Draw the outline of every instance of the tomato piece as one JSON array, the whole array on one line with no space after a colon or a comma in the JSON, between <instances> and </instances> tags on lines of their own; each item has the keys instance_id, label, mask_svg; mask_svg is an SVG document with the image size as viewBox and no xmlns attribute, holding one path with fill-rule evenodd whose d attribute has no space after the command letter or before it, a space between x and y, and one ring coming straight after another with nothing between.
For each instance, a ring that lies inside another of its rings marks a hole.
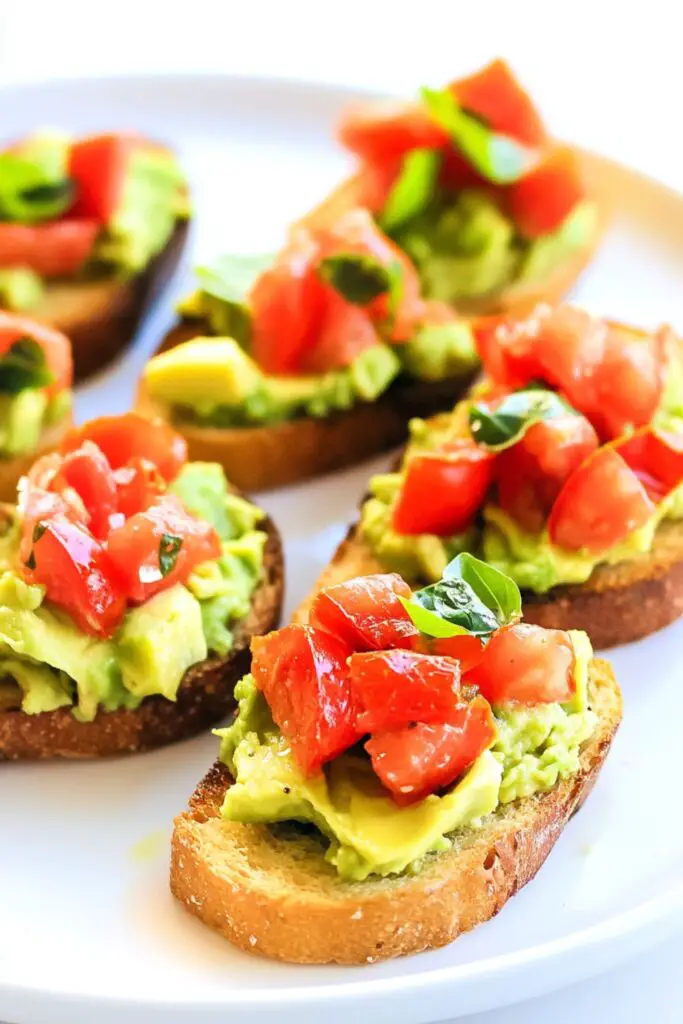
<instances>
[{"instance_id":1,"label":"tomato piece","mask_svg":"<svg viewBox=\"0 0 683 1024\"><path fill-rule=\"evenodd\" d=\"M499 505L527 530L534 533L541 530L554 503L566 480L598 446L598 436L586 417L569 413L533 424L515 445L499 453L496 465L496 479Z\"/></svg>"},{"instance_id":2,"label":"tomato piece","mask_svg":"<svg viewBox=\"0 0 683 1024\"><path fill-rule=\"evenodd\" d=\"M683 481L683 436L660 430L648 426L617 442L614 447L640 480L652 500L657 503Z\"/></svg>"},{"instance_id":3,"label":"tomato piece","mask_svg":"<svg viewBox=\"0 0 683 1024\"><path fill-rule=\"evenodd\" d=\"M481 661L485 649L482 640L478 637L471 635L461 634L447 638L435 638L421 637L420 649L429 654L456 659L460 664L460 669L462 674L466 673Z\"/></svg>"},{"instance_id":4,"label":"tomato piece","mask_svg":"<svg viewBox=\"0 0 683 1024\"><path fill-rule=\"evenodd\" d=\"M0 311L0 357L5 355L17 341L27 338L38 344L44 353L47 366L54 380L46 389L50 395L71 386L73 374L73 364L70 342L64 334L47 325L22 316Z\"/></svg>"},{"instance_id":5,"label":"tomato piece","mask_svg":"<svg viewBox=\"0 0 683 1024\"><path fill-rule=\"evenodd\" d=\"M46 483L44 487L31 482L30 476L22 497L22 526L20 546L20 558L25 563L29 561L33 547L33 534L37 525L53 519L65 519L75 523L83 521L85 511L79 498L74 495L77 501L68 501L64 495L53 492L47 489L57 470L45 467L41 471ZM44 456L35 464L33 469L41 463L57 459L61 465L59 456Z\"/></svg>"},{"instance_id":6,"label":"tomato piece","mask_svg":"<svg viewBox=\"0 0 683 1024\"><path fill-rule=\"evenodd\" d=\"M569 701L575 692L574 669L575 655L570 636L563 630L548 629L527 623L519 623L496 631L486 647L482 662L468 675L467 682L476 684L485 698L494 706L515 703L527 705Z\"/></svg>"},{"instance_id":7,"label":"tomato piece","mask_svg":"<svg viewBox=\"0 0 683 1024\"><path fill-rule=\"evenodd\" d=\"M32 552L25 573L30 582L39 583L45 586L47 599L65 610L83 631L96 636L110 637L116 630L124 617L126 602L117 585L106 550L84 527L61 516L57 516L37 526L33 538Z\"/></svg>"},{"instance_id":8,"label":"tomato piece","mask_svg":"<svg viewBox=\"0 0 683 1024\"><path fill-rule=\"evenodd\" d=\"M77 184L77 193L73 208L74 216L93 218L100 223L107 223L121 206L128 168L133 150L140 146L141 139L131 134L126 135L113 133L88 137L74 143L70 149L68 174Z\"/></svg>"},{"instance_id":9,"label":"tomato piece","mask_svg":"<svg viewBox=\"0 0 683 1024\"><path fill-rule=\"evenodd\" d=\"M310 609L309 620L312 626L329 632L343 640L355 651L378 650L397 647L410 647L419 633L399 599L411 597L411 588L397 573L358 577L324 589L317 595Z\"/></svg>"},{"instance_id":10,"label":"tomato piece","mask_svg":"<svg viewBox=\"0 0 683 1024\"><path fill-rule=\"evenodd\" d=\"M405 650L386 650L352 654L348 662L350 685L362 710L357 719L359 730L369 733L379 733L403 728L415 722L430 723L442 723L449 720L456 707L460 689L460 664L456 660L445 657L437 657Z\"/></svg>"},{"instance_id":11,"label":"tomato piece","mask_svg":"<svg viewBox=\"0 0 683 1024\"><path fill-rule=\"evenodd\" d=\"M546 141L546 131L540 116L527 92L522 88L506 62L501 59L495 59L489 64L473 74L452 83L450 87L462 108L474 114L497 133L503 134L531 147L541 146Z\"/></svg>"},{"instance_id":12,"label":"tomato piece","mask_svg":"<svg viewBox=\"0 0 683 1024\"><path fill-rule=\"evenodd\" d=\"M386 100L351 105L344 112L337 129L337 136L342 145L366 161L378 163L399 158L416 148L441 148L448 143L448 133L430 119L428 112L420 103Z\"/></svg>"},{"instance_id":13,"label":"tomato piece","mask_svg":"<svg viewBox=\"0 0 683 1024\"><path fill-rule=\"evenodd\" d=\"M447 536L457 534L469 527L482 504L493 479L494 455L468 440L453 441L449 451L421 454L409 457L401 490L393 514L393 528L403 535L428 534Z\"/></svg>"},{"instance_id":14,"label":"tomato piece","mask_svg":"<svg viewBox=\"0 0 683 1024\"><path fill-rule=\"evenodd\" d=\"M319 260L318 244L307 229L299 228L293 232L288 245L280 252L273 265L261 274L252 288L249 300L252 316L251 355L267 373L284 374L296 372L300 367L303 354L310 350L316 337L325 302L325 293L316 271Z\"/></svg>"},{"instance_id":15,"label":"tomato piece","mask_svg":"<svg viewBox=\"0 0 683 1024\"><path fill-rule=\"evenodd\" d=\"M66 278L78 274L91 255L99 229L98 223L91 219L70 219L33 225L9 223L0 223L0 268L25 267L46 278Z\"/></svg>"},{"instance_id":16,"label":"tomato piece","mask_svg":"<svg viewBox=\"0 0 683 1024\"><path fill-rule=\"evenodd\" d=\"M162 419L148 419L134 412L121 415L99 417L69 431L61 442L61 452L66 453L80 447L87 440L91 441L105 453L111 467L115 470L127 465L134 458L146 459L154 464L168 483L176 477L187 460L187 445L185 440Z\"/></svg>"},{"instance_id":17,"label":"tomato piece","mask_svg":"<svg viewBox=\"0 0 683 1024\"><path fill-rule=\"evenodd\" d=\"M468 160L456 149L449 147L444 150L438 177L439 184L445 189L451 191L457 191L467 188L490 188L490 184L483 176L479 174Z\"/></svg>"},{"instance_id":18,"label":"tomato piece","mask_svg":"<svg viewBox=\"0 0 683 1024\"><path fill-rule=\"evenodd\" d=\"M165 481L153 463L145 458L135 457L113 472L116 490L117 510L127 518L131 517L138 512L146 510L166 488Z\"/></svg>"},{"instance_id":19,"label":"tomato piece","mask_svg":"<svg viewBox=\"0 0 683 1024\"><path fill-rule=\"evenodd\" d=\"M358 207L364 207L375 215L380 214L383 210L392 188L401 170L403 158L399 158L383 160L379 162L367 162L362 164L354 177L355 189L353 200L347 204L347 208Z\"/></svg>"},{"instance_id":20,"label":"tomato piece","mask_svg":"<svg viewBox=\"0 0 683 1024\"><path fill-rule=\"evenodd\" d=\"M219 538L213 526L192 516L177 497L167 494L160 497L148 508L132 516L122 525L110 530L107 547L110 559L115 568L121 588L127 598L138 603L175 584L184 582L196 565L220 555L221 547Z\"/></svg>"},{"instance_id":21,"label":"tomato piece","mask_svg":"<svg viewBox=\"0 0 683 1024\"><path fill-rule=\"evenodd\" d=\"M360 307L344 300L340 294L331 287L325 286L325 308L319 328L309 350L303 353L299 362L300 369L305 372L323 374L329 371L348 367L360 354L378 343L378 335L367 308Z\"/></svg>"},{"instance_id":22,"label":"tomato piece","mask_svg":"<svg viewBox=\"0 0 683 1024\"><path fill-rule=\"evenodd\" d=\"M87 525L93 536L101 540L106 539L110 526L110 518L117 510L117 492L115 479L107 458L99 448L90 441L85 441L81 447L67 454L63 457L61 466L51 485L58 492L70 487L78 494L87 512Z\"/></svg>"},{"instance_id":23,"label":"tomato piece","mask_svg":"<svg viewBox=\"0 0 683 1024\"><path fill-rule=\"evenodd\" d=\"M252 671L257 687L262 691L271 710L273 718L288 741L297 764L306 776L319 770L323 764L345 751L357 741L360 735L356 726L357 706L349 683L347 661L352 652L350 647L339 637L309 626L290 625L252 641Z\"/></svg>"},{"instance_id":24,"label":"tomato piece","mask_svg":"<svg viewBox=\"0 0 683 1024\"><path fill-rule=\"evenodd\" d=\"M645 425L653 419L660 402L664 384L665 367L659 337L619 325L608 325L603 358L595 370L592 381L594 407L591 417L602 438L607 439L619 437L629 429Z\"/></svg>"},{"instance_id":25,"label":"tomato piece","mask_svg":"<svg viewBox=\"0 0 683 1024\"><path fill-rule=\"evenodd\" d=\"M620 454L612 448L601 448L586 460L567 480L554 504L548 523L549 535L552 542L568 550L584 549L594 554L600 554L624 539L647 522L656 509L642 483Z\"/></svg>"},{"instance_id":26,"label":"tomato piece","mask_svg":"<svg viewBox=\"0 0 683 1024\"><path fill-rule=\"evenodd\" d=\"M558 230L577 204L586 197L587 192L579 159L576 153L569 148L557 147L536 167L508 188L506 197L509 211L521 234L529 238L536 238Z\"/></svg>"},{"instance_id":27,"label":"tomato piece","mask_svg":"<svg viewBox=\"0 0 683 1024\"><path fill-rule=\"evenodd\" d=\"M468 703L461 703L451 712L448 724L420 724L375 735L364 745L370 755L374 770L397 804L406 805L417 801L453 783L494 741L496 734L495 723L490 705L481 696Z\"/></svg>"}]
</instances>

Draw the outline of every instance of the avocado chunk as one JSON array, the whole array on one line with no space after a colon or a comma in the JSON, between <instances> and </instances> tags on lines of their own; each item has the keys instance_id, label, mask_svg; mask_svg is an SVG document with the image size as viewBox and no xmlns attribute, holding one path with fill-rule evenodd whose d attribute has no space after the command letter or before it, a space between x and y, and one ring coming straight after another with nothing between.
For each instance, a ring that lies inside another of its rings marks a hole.
<instances>
[{"instance_id":1,"label":"avocado chunk","mask_svg":"<svg viewBox=\"0 0 683 1024\"><path fill-rule=\"evenodd\" d=\"M177 346L154 357L148 364L145 371L145 382L150 395L170 405L190 405L199 412L212 409L221 404L239 404L262 387L263 375L256 363L243 351L234 339L198 337Z\"/></svg>"}]
</instances>

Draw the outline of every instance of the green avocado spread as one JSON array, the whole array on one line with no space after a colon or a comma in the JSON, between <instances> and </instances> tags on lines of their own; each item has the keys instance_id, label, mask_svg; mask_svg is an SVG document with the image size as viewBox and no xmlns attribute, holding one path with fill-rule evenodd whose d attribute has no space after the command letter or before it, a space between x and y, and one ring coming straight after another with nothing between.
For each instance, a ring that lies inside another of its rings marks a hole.
<instances>
[{"instance_id":1,"label":"green avocado spread","mask_svg":"<svg viewBox=\"0 0 683 1024\"><path fill-rule=\"evenodd\" d=\"M304 779L291 756L287 743L273 722L266 702L249 675L237 684L238 713L231 726L215 731L221 739L220 756L235 778L235 784L227 790L221 812L228 820L265 824L289 821L313 824L319 831L326 859L346 880L362 880L372 874L383 876L418 870L423 857L450 849L500 807L522 797L547 791L577 770L580 748L594 731L597 716L590 710L587 680L591 648L585 634L571 634L575 644L576 695L572 706L544 705L531 708L494 709L499 734L490 750L483 753L452 788L405 807L398 807L383 788L362 751L358 747L329 763L323 771Z\"/></svg>"},{"instance_id":2,"label":"green avocado spread","mask_svg":"<svg viewBox=\"0 0 683 1024\"><path fill-rule=\"evenodd\" d=\"M60 391L49 398L43 389L27 387L14 394L0 392L0 459L10 459L26 452L35 451L39 446L42 433L64 419L71 410L72 400L71 392L67 390Z\"/></svg>"},{"instance_id":3,"label":"green avocado spread","mask_svg":"<svg viewBox=\"0 0 683 1024\"><path fill-rule=\"evenodd\" d=\"M189 463L170 487L191 511L213 523L222 541L221 557L196 567L184 586L177 584L127 612L122 627L110 641L84 634L68 615L44 600L44 588L25 583L19 573L19 522L8 522L0 543L0 708L19 707L26 713L35 714L70 705L79 721L92 721L98 709L136 708L145 697L157 694L174 701L185 672L212 652L222 656L231 649L234 624L247 614L254 589L261 577L266 534L257 527L263 516L261 510L230 492L222 468L214 463Z\"/></svg>"},{"instance_id":4,"label":"green avocado spread","mask_svg":"<svg viewBox=\"0 0 683 1024\"><path fill-rule=\"evenodd\" d=\"M518 234L513 223L493 196L476 189L465 189L456 195L436 196L427 208L403 224L391 235L399 246L406 251L417 267L426 297L454 303L487 297L515 284L544 280L560 265L590 243L597 231L597 206L587 199L578 204L556 231L536 239L525 239Z\"/></svg>"}]
</instances>

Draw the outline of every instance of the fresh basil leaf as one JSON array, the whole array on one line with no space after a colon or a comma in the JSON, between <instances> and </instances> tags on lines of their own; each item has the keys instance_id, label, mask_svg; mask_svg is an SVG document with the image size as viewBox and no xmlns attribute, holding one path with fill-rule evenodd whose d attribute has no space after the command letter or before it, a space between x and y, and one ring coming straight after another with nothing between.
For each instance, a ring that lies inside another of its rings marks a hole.
<instances>
[{"instance_id":1,"label":"fresh basil leaf","mask_svg":"<svg viewBox=\"0 0 683 1024\"><path fill-rule=\"evenodd\" d=\"M519 180L532 164L532 154L529 149L509 137L494 132L480 118L460 107L455 96L449 89L439 90L423 88L421 92L422 98L434 121L450 134L453 143L479 173L495 184L507 184Z\"/></svg>"},{"instance_id":2,"label":"fresh basil leaf","mask_svg":"<svg viewBox=\"0 0 683 1024\"><path fill-rule=\"evenodd\" d=\"M396 229L425 209L433 195L440 164L441 156L435 149L418 148L405 155L399 174L390 191L379 220L380 225L385 232L390 232Z\"/></svg>"},{"instance_id":3,"label":"fresh basil leaf","mask_svg":"<svg viewBox=\"0 0 683 1024\"><path fill-rule=\"evenodd\" d=\"M479 636L486 636L498 629L499 623L494 613L478 596L468 582L461 578L446 579L418 591L413 596L413 601L440 619L469 633ZM436 635L430 631L427 635Z\"/></svg>"},{"instance_id":4,"label":"fresh basil leaf","mask_svg":"<svg viewBox=\"0 0 683 1024\"><path fill-rule=\"evenodd\" d=\"M36 566L35 551L32 547L29 556L24 563L25 566L31 570L35 570Z\"/></svg>"},{"instance_id":5,"label":"fresh basil leaf","mask_svg":"<svg viewBox=\"0 0 683 1024\"><path fill-rule=\"evenodd\" d=\"M347 302L364 307L380 295L391 291L393 271L369 254L348 252L336 254L322 260L319 269L320 276L336 290Z\"/></svg>"},{"instance_id":6,"label":"fresh basil leaf","mask_svg":"<svg viewBox=\"0 0 683 1024\"><path fill-rule=\"evenodd\" d=\"M0 158L0 219L30 224L59 217L70 207L74 196L74 183L60 172L59 177L52 177L45 168L35 161L13 153L1 153Z\"/></svg>"},{"instance_id":7,"label":"fresh basil leaf","mask_svg":"<svg viewBox=\"0 0 683 1024\"><path fill-rule=\"evenodd\" d=\"M159 548L159 565L162 577L166 577L173 569L176 563L178 555L183 543L183 538L169 533L164 533L160 539Z\"/></svg>"},{"instance_id":8,"label":"fresh basil leaf","mask_svg":"<svg viewBox=\"0 0 683 1024\"><path fill-rule=\"evenodd\" d=\"M521 614L521 596L518 586L514 581L494 567L465 552L458 555L449 563L444 572L444 580L453 581L463 581L468 585L478 598L495 616L498 626L505 625L518 619Z\"/></svg>"},{"instance_id":9,"label":"fresh basil leaf","mask_svg":"<svg viewBox=\"0 0 683 1024\"><path fill-rule=\"evenodd\" d=\"M34 527L32 535L32 540L34 544L37 543L46 531L47 525L44 521L39 521Z\"/></svg>"},{"instance_id":10,"label":"fresh basil leaf","mask_svg":"<svg viewBox=\"0 0 683 1024\"><path fill-rule=\"evenodd\" d=\"M19 340L12 345L5 355L0 358L0 393L9 394L16 394L25 389L43 387L50 384L54 380L52 372L48 368L44 350L37 342L29 338Z\"/></svg>"},{"instance_id":11,"label":"fresh basil leaf","mask_svg":"<svg viewBox=\"0 0 683 1024\"><path fill-rule=\"evenodd\" d=\"M472 435L478 445L492 451L501 451L519 442L530 427L539 422L564 415L571 410L567 403L553 391L535 388L514 392L507 396L491 411L485 402L476 402L471 405L469 413L469 423Z\"/></svg>"},{"instance_id":12,"label":"fresh basil leaf","mask_svg":"<svg viewBox=\"0 0 683 1024\"><path fill-rule=\"evenodd\" d=\"M425 635L441 639L468 633L467 629L440 617L437 613L425 607L416 601L399 596L399 600L408 613L414 625Z\"/></svg>"},{"instance_id":13,"label":"fresh basil leaf","mask_svg":"<svg viewBox=\"0 0 683 1024\"><path fill-rule=\"evenodd\" d=\"M226 254L218 258L213 265L196 268L196 275L200 289L213 297L228 303L243 304L251 288L260 274L270 266L274 259L274 254L254 254L230 255Z\"/></svg>"}]
</instances>

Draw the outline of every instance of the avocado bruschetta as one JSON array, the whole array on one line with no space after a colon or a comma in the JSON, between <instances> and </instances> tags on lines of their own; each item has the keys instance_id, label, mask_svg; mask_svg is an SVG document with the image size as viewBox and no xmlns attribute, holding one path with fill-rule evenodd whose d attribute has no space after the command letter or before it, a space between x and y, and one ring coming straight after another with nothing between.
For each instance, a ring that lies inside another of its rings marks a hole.
<instances>
[{"instance_id":1,"label":"avocado bruschetta","mask_svg":"<svg viewBox=\"0 0 683 1024\"><path fill-rule=\"evenodd\" d=\"M18 504L1 506L0 565L0 759L103 756L152 748L190 736L217 722L233 705L233 685L249 667L249 641L277 625L283 585L282 554L277 530L264 513L233 489L219 465L186 461L186 444L166 425L131 414L94 420L65 434L58 451L39 459L20 483Z\"/></svg>"},{"instance_id":2,"label":"avocado bruschetta","mask_svg":"<svg viewBox=\"0 0 683 1024\"><path fill-rule=\"evenodd\" d=\"M198 271L199 289L181 305L182 321L163 342L160 352L146 367L139 396L139 408L164 416L187 439L191 457L220 461L230 478L247 491L276 487L345 466L401 443L411 417L450 407L474 373L478 362L471 326L444 303L423 301L414 265L378 228L366 209L347 210L337 222L319 230L295 229L276 258L243 260L226 257L215 269Z\"/></svg>"},{"instance_id":3,"label":"avocado bruschetta","mask_svg":"<svg viewBox=\"0 0 683 1024\"><path fill-rule=\"evenodd\" d=\"M196 916L244 950L291 962L362 964L442 946L495 915L515 892L535 876L571 815L580 807L595 782L621 718L621 696L608 663L594 659L587 635L520 623L521 596L514 582L468 555L460 555L446 569L443 580L416 593L396 574L365 576L318 590L309 604L307 619L252 641L252 671L237 685L238 711L233 723L222 730L219 761L197 788L187 810L177 818L172 843L171 884L173 893Z\"/></svg>"},{"instance_id":4,"label":"avocado bruschetta","mask_svg":"<svg viewBox=\"0 0 683 1024\"><path fill-rule=\"evenodd\" d=\"M46 131L16 142L0 153L0 307L26 313L63 331L72 341L77 379L92 373L107 363L131 340L145 308L176 267L184 245L189 212L187 186L176 156L167 148L130 132L75 138Z\"/></svg>"},{"instance_id":5,"label":"avocado bruschetta","mask_svg":"<svg viewBox=\"0 0 683 1024\"><path fill-rule=\"evenodd\" d=\"M423 88L419 102L371 101L354 105L343 114L338 127L338 139L358 160L358 170L301 222L305 224L324 224L352 206L364 205L418 268L425 296L454 304L462 312L481 314L528 308L539 300L558 301L569 289L593 254L606 215L579 151L557 143L548 134L536 108L505 62L499 59L440 90Z\"/></svg>"},{"instance_id":6,"label":"avocado bruschetta","mask_svg":"<svg viewBox=\"0 0 683 1024\"><path fill-rule=\"evenodd\" d=\"M598 649L641 638L675 620L683 611L683 372L681 344L668 326L651 333L592 317L576 308L542 306L524 319L488 326L478 336L486 378L451 413L412 424L412 436L397 471L373 479L356 528L338 554L332 575L397 569L414 581L435 581L456 551L471 550L514 579L523 591L525 619L548 627L585 629Z\"/></svg>"}]
</instances>

